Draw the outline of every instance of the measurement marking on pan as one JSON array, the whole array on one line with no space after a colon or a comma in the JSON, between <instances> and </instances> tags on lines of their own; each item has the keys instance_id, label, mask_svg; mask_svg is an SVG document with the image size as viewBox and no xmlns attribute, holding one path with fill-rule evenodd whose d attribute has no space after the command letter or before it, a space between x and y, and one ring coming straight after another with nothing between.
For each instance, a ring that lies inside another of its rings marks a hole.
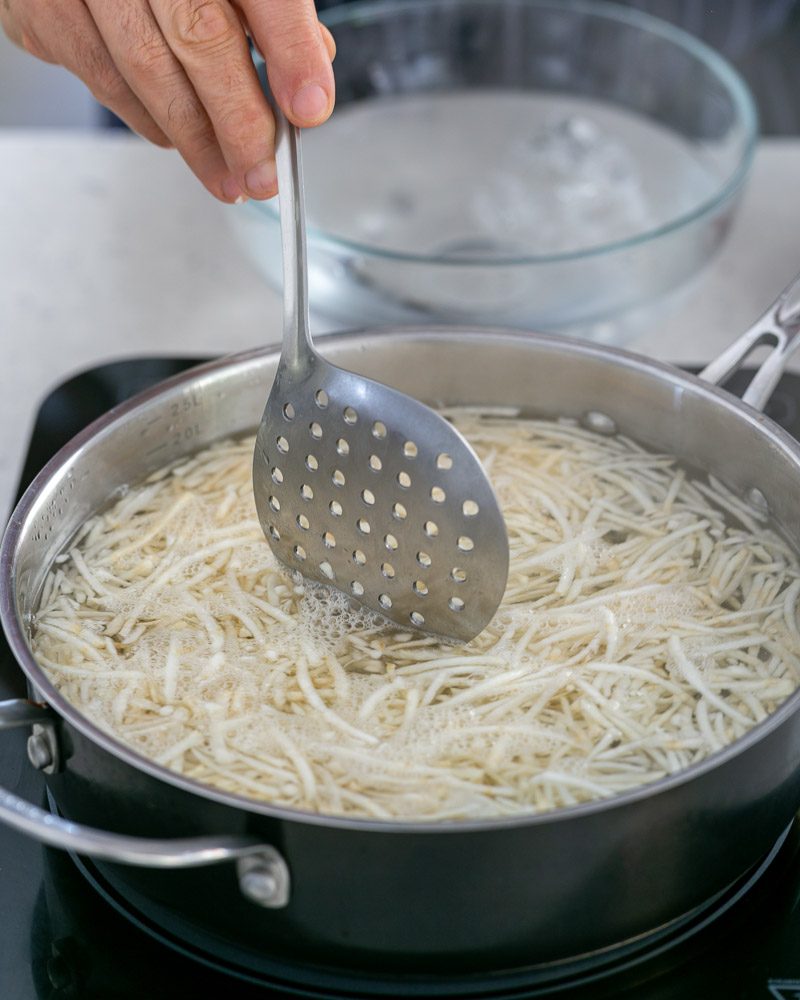
<instances>
[{"instance_id":1,"label":"measurement marking on pan","mask_svg":"<svg viewBox=\"0 0 800 1000\"><path fill-rule=\"evenodd\" d=\"M800 1000L800 979L784 980L778 980L770 979L767 984L771 996L779 1000Z\"/></svg>"},{"instance_id":2,"label":"measurement marking on pan","mask_svg":"<svg viewBox=\"0 0 800 1000\"><path fill-rule=\"evenodd\" d=\"M154 446L146 451L144 454L148 456L156 454L163 450L167 446L166 442L163 442Z\"/></svg>"},{"instance_id":3,"label":"measurement marking on pan","mask_svg":"<svg viewBox=\"0 0 800 1000\"><path fill-rule=\"evenodd\" d=\"M197 392L190 390L184 394L180 400L172 403L170 407L170 412L173 417L177 417L182 413L187 413L195 408L201 407L203 403L202 396Z\"/></svg>"},{"instance_id":4,"label":"measurement marking on pan","mask_svg":"<svg viewBox=\"0 0 800 1000\"><path fill-rule=\"evenodd\" d=\"M158 416L156 416L147 421L140 431L140 437L145 437L149 432L150 428L159 423L160 423L162 418Z\"/></svg>"}]
</instances>

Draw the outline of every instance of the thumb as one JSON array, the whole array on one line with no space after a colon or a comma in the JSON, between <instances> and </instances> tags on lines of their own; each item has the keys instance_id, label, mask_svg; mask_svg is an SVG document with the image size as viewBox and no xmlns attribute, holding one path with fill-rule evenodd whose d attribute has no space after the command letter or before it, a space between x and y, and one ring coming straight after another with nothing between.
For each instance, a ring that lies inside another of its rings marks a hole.
<instances>
[{"instance_id":1,"label":"thumb","mask_svg":"<svg viewBox=\"0 0 800 1000\"><path fill-rule=\"evenodd\" d=\"M331 59L325 37L320 29L313 0L243 0L240 4L255 43L265 58L270 87L275 99L291 122L300 127L318 125L327 119L332 111L335 97L335 87Z\"/></svg>"}]
</instances>

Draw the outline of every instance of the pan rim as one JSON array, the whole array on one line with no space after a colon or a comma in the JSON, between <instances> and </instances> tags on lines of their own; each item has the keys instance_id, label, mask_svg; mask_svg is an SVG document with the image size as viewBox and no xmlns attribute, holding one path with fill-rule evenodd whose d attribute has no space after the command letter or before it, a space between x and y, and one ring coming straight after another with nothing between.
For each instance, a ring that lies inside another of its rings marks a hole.
<instances>
[{"instance_id":1,"label":"pan rim","mask_svg":"<svg viewBox=\"0 0 800 1000\"><path fill-rule=\"evenodd\" d=\"M220 790L177 773L144 756L91 721L63 697L33 657L15 603L17 545L33 512L43 486L51 481L97 437L112 430L148 402L220 371L246 367L255 361L277 359L280 347L272 345L214 359L167 379L121 403L88 425L55 454L31 482L11 515L0 546L0 619L13 654L29 683L64 720L92 742L133 768L186 792L250 814L290 822L366 832L430 834L487 833L493 830L571 822L613 809L620 809L672 790L724 766L775 732L800 708L800 686L777 709L730 744L682 770L615 795L543 812L465 820L398 820L340 816L286 807ZM629 369L655 375L709 397L769 437L800 467L800 443L765 415L746 404L732 394L670 364L626 350L555 335L478 326L458 327L423 325L347 331L322 337L321 347L355 344L361 339L364 350L372 340L382 342L397 336L413 343L483 340L487 337L519 345L534 342L547 349L617 362Z\"/></svg>"}]
</instances>

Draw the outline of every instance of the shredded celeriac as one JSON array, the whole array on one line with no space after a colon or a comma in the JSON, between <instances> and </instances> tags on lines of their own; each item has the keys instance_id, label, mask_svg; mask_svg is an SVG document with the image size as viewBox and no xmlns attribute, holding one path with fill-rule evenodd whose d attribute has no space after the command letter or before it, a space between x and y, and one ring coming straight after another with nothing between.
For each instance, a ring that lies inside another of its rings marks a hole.
<instances>
[{"instance_id":1,"label":"shredded celeriac","mask_svg":"<svg viewBox=\"0 0 800 1000\"><path fill-rule=\"evenodd\" d=\"M511 567L505 598L492 624L465 647L452 647L355 609L344 595L293 582L277 564L264 538L254 508L251 478L252 439L223 442L149 478L85 524L47 578L34 626L33 651L58 689L88 717L138 752L188 777L225 791L300 809L377 818L456 820L552 809L615 794L680 770L735 740L770 713L800 684L799 571L796 555L756 511L713 479L693 478L670 456L651 453L628 439L596 435L568 421L527 420L465 408L446 412L479 452L500 498L509 532Z\"/></svg>"}]
</instances>

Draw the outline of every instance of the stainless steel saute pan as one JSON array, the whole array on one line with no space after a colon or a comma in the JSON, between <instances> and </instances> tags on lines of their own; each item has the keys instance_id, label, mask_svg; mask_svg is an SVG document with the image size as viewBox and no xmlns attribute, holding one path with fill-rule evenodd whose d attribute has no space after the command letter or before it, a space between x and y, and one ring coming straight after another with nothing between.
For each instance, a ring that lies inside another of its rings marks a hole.
<instances>
[{"instance_id":1,"label":"stainless steel saute pan","mask_svg":"<svg viewBox=\"0 0 800 1000\"><path fill-rule=\"evenodd\" d=\"M0 728L30 726L29 759L45 771L55 816L0 790L0 820L47 843L91 856L103 878L151 920L214 954L233 956L241 968L256 970L293 960L310 982L319 970L371 970L375 977L413 971L431 980L455 963L463 974L555 962L614 945L679 919L725 888L767 852L800 806L800 692L735 744L676 775L607 800L528 817L443 824L348 819L291 811L205 787L145 759L90 723L55 690L29 650L29 624L48 567L87 517L108 502L114 489L222 437L250 431L259 418L279 358L277 348L215 361L169 381L108 413L65 447L34 481L11 518L2 546L2 621L13 650L29 681L31 700L0 703ZM800 551L800 446L760 412L800 336L800 282L698 378L631 353L542 335L471 329L381 331L326 337L324 352L328 359L434 403L516 404L543 415L576 417L600 431L618 430L717 476L739 494L766 505L789 541ZM741 401L716 386L762 342L774 347Z\"/></svg>"}]
</instances>

